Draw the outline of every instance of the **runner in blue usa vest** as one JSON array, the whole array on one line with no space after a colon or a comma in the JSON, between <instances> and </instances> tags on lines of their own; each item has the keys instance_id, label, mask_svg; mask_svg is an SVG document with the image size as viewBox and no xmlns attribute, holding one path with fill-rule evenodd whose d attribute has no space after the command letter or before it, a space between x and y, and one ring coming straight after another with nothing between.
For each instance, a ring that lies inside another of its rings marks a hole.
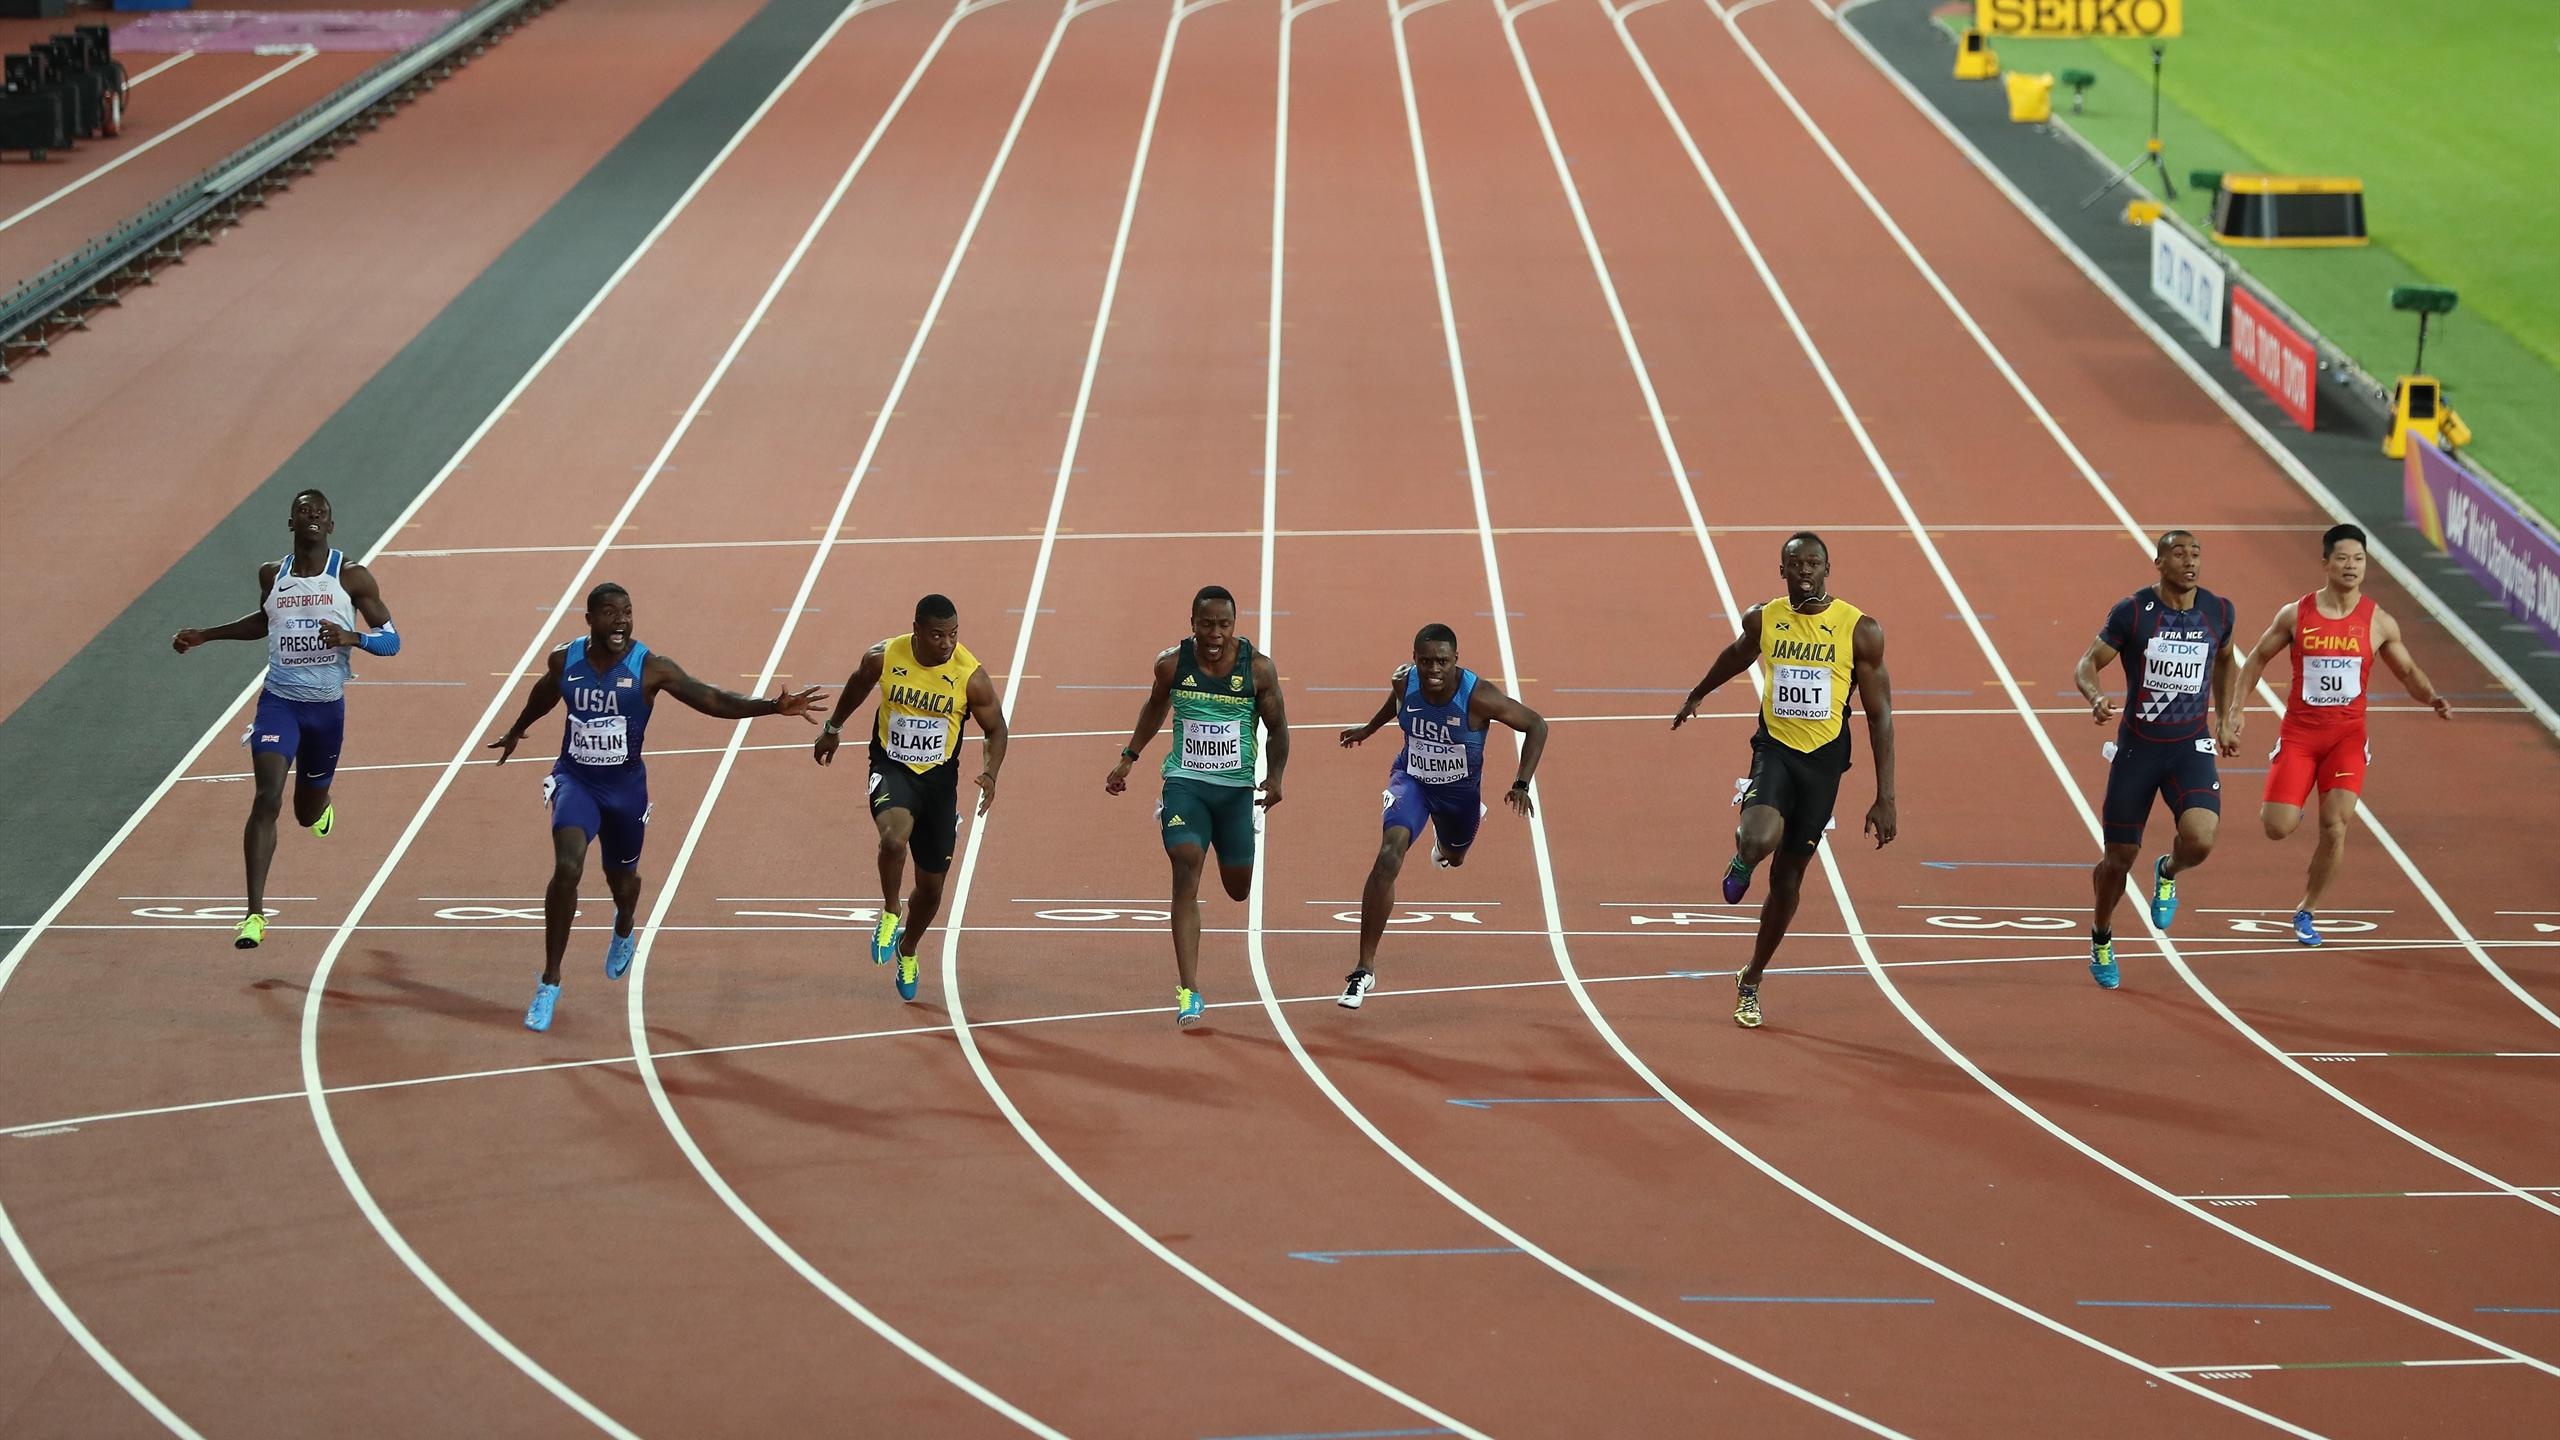
<instances>
[{"instance_id":1,"label":"runner in blue usa vest","mask_svg":"<svg viewBox=\"0 0 2560 1440\"><path fill-rule=\"evenodd\" d=\"M633 926L642 883L638 867L651 811L642 748L655 697L663 693L697 712L723 720L796 714L817 725L816 707L827 699L819 686L762 699L722 689L690 676L674 661L633 640L634 611L629 593L608 582L592 589L585 608L589 633L552 650L515 723L490 745L503 765L531 726L565 700L569 709L560 755L543 783L556 863L545 896L545 966L523 1023L533 1031L549 1029L561 987L562 967L587 850L601 838L607 884L616 906L605 966L607 979L622 979L637 955Z\"/></svg>"},{"instance_id":2,"label":"runner in blue usa vest","mask_svg":"<svg viewBox=\"0 0 2560 1440\"><path fill-rule=\"evenodd\" d=\"M1383 839L1362 894L1359 962L1347 978L1338 1005L1356 1010L1375 986L1375 956L1395 902L1395 886L1407 849L1428 823L1435 833L1433 861L1440 869L1462 866L1487 808L1480 797L1485 745L1491 723L1501 723L1524 735L1517 775L1505 795L1507 805L1524 817L1534 814L1531 785L1545 745L1548 727L1542 717L1459 663L1455 632L1444 624L1431 624L1416 634L1410 664L1395 671L1386 700L1367 724L1340 732L1342 746L1357 746L1394 720L1405 743L1392 763L1384 796Z\"/></svg>"}]
</instances>

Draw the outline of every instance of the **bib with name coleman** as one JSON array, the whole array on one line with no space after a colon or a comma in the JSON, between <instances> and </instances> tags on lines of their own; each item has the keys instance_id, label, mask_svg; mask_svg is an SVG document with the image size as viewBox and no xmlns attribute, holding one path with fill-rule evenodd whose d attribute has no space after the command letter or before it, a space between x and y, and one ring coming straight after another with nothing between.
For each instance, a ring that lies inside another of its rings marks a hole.
<instances>
[{"instance_id":1,"label":"bib with name coleman","mask_svg":"<svg viewBox=\"0 0 2560 1440\"><path fill-rule=\"evenodd\" d=\"M2297 601L2294 645L2295 677L2287 705L2286 723L2328 725L2360 722L2365 715L2370 669L2377 658L2371 632L2376 603L2364 596L2346 617L2330 617L2320 613L2317 591Z\"/></svg>"},{"instance_id":2,"label":"bib with name coleman","mask_svg":"<svg viewBox=\"0 0 2560 1440\"><path fill-rule=\"evenodd\" d=\"M1480 782L1487 730L1469 725L1471 700L1480 679L1475 672L1461 668L1451 698L1435 703L1426 697L1420 677L1410 666L1398 671L1397 721L1405 737L1404 747L1391 768L1421 783L1433 785L1475 785Z\"/></svg>"},{"instance_id":3,"label":"bib with name coleman","mask_svg":"<svg viewBox=\"0 0 2560 1440\"><path fill-rule=\"evenodd\" d=\"M589 653L591 640L582 636L565 647L560 691L569 715L560 760L591 771L639 765L652 703L642 679L649 648L634 641L619 661L599 668Z\"/></svg>"},{"instance_id":4,"label":"bib with name coleman","mask_svg":"<svg viewBox=\"0 0 2560 1440\"><path fill-rule=\"evenodd\" d=\"M1205 783L1249 788L1253 785L1257 747L1258 694L1254 673L1255 650L1249 641L1237 636L1231 665L1225 674L1211 675L1201 669L1194 641L1185 639L1176 652L1172 692L1173 744L1163 764L1163 775Z\"/></svg>"}]
</instances>

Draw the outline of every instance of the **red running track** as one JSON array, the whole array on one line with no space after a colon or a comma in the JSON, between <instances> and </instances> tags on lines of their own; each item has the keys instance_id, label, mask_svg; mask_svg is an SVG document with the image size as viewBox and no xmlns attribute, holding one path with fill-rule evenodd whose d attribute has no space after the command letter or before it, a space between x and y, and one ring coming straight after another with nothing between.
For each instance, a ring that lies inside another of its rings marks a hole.
<instances>
[{"instance_id":1,"label":"red running track","mask_svg":"<svg viewBox=\"0 0 2560 1440\"><path fill-rule=\"evenodd\" d=\"M2088 624L2146 573L2133 522L2202 531L2212 583L2256 617L2299 588L2314 510L1808 7L1600 9L1487 5L1150 6L933 8L914 0L859 13L377 560L412 643L355 712L340 832L285 847L273 938L252 957L223 949L239 758L209 746L5 975L5 1205L25 1266L0 1305L0 1387L27 1433L880 1433L1225 1436L1762 1433L2509 1433L2555 1378L2547 1022L2480 963L2490 956L2543 1006L2559 998L2533 853L2531 796L2560 756L2511 701L2379 716L2372 801L2411 863L2358 835L2347 884L2372 927L2313 955L2264 930L2305 855L2253 837L2243 793L2176 934L2185 974L2129 940L2124 992L2090 987L2079 954L2098 737L2060 692ZM635 591L646 640L722 684L832 683L928 589L951 593L1019 737L994 814L973 824L916 1006L858 959L874 883L852 775L810 769L797 726L660 719L646 958L620 994L595 975L588 924L551 1034L516 1024L538 956L538 769L465 765L584 585L609 574ZM1882 619L1901 696L1902 841L1863 846L1864 766L1753 1034L1724 1018L1749 916L1708 901L1749 721L1739 695L1678 737L1661 720L1767 579L1779 538L1808 524L1832 535L1839 591ZM1207 580L1244 595L1301 727L1253 904L1209 901L1201 1030L1169 1025L1162 866L1141 799L1098 791L1147 665ZM1535 826L1499 813L1464 871L1408 871L1378 993L1356 1016L1334 1009L1386 753L1334 749L1425 619L1455 624L1469 660L1557 720ZM2445 689L2493 689L2448 636L2384 586ZM1841 171L1856 174L1948 292L1942 297Z\"/></svg>"}]
</instances>

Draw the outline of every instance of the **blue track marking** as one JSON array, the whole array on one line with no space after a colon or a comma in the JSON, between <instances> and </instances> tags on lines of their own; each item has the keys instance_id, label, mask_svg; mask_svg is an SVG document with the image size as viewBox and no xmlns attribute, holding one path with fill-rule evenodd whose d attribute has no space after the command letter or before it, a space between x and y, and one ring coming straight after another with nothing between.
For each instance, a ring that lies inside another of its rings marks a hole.
<instances>
[{"instance_id":1,"label":"blue track marking","mask_svg":"<svg viewBox=\"0 0 2560 1440\"><path fill-rule=\"evenodd\" d=\"M1506 1098L1453 1098L1445 1102L1451 1105L1482 1110L1498 1105L1626 1104L1633 1103L1658 1104L1667 1102L1658 1096L1627 1096L1623 1097L1528 1097Z\"/></svg>"},{"instance_id":2,"label":"blue track marking","mask_svg":"<svg viewBox=\"0 0 2560 1440\"><path fill-rule=\"evenodd\" d=\"M2328 1311L2333 1307L2324 1303L2282 1302L2211 1302L2132 1300L2084 1300L2075 1301L2078 1306L2093 1308L2134 1308L2303 1311Z\"/></svg>"},{"instance_id":3,"label":"blue track marking","mask_svg":"<svg viewBox=\"0 0 2560 1440\"><path fill-rule=\"evenodd\" d=\"M1934 1299L1926 1297L1854 1296L1769 1296L1747 1295L1685 1295L1678 1298L1687 1303L1775 1304L1866 1305L1918 1306L1935 1304Z\"/></svg>"},{"instance_id":4,"label":"blue track marking","mask_svg":"<svg viewBox=\"0 0 2560 1440\"><path fill-rule=\"evenodd\" d=\"M1354 1250L1290 1252L1290 1258L1331 1265L1349 1258L1395 1258L1504 1255L1527 1253L1520 1248L1507 1246L1427 1249Z\"/></svg>"}]
</instances>

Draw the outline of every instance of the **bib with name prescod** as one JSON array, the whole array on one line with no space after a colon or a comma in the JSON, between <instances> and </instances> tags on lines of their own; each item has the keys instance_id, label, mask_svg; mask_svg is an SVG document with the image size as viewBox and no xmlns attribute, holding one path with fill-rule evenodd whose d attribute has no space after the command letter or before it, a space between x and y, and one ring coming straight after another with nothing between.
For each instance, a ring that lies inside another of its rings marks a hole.
<instances>
[{"instance_id":1,"label":"bib with name prescod","mask_svg":"<svg viewBox=\"0 0 2560 1440\"><path fill-rule=\"evenodd\" d=\"M2304 704L2322 707L2350 705L2360 694L2365 660L2359 655L2316 655L2303 658L2301 693Z\"/></svg>"},{"instance_id":2,"label":"bib with name prescod","mask_svg":"<svg viewBox=\"0 0 2560 1440\"><path fill-rule=\"evenodd\" d=\"M1831 667L1776 664L1771 667L1771 713L1777 718L1825 722L1833 716L1832 684L1833 674Z\"/></svg>"},{"instance_id":3,"label":"bib with name prescod","mask_svg":"<svg viewBox=\"0 0 2560 1440\"><path fill-rule=\"evenodd\" d=\"M591 765L620 765L630 759L629 729L625 715L609 714L592 718L570 717L568 741L568 758L575 763Z\"/></svg>"}]
</instances>

